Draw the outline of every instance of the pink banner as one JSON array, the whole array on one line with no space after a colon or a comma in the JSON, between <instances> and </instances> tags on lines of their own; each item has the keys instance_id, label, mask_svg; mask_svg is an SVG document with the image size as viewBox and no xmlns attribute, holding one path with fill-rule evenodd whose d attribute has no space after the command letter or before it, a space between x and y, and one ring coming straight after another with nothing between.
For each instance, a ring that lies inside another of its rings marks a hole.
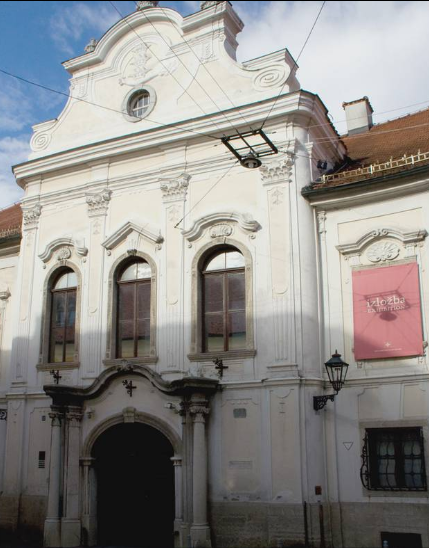
<instances>
[{"instance_id":1,"label":"pink banner","mask_svg":"<svg viewBox=\"0 0 429 548\"><path fill-rule=\"evenodd\" d=\"M418 266L416 262L393 266L364 269L353 272L354 337L354 354L356 360L369 359L375 359L423 355L422 323Z\"/></svg>"}]
</instances>

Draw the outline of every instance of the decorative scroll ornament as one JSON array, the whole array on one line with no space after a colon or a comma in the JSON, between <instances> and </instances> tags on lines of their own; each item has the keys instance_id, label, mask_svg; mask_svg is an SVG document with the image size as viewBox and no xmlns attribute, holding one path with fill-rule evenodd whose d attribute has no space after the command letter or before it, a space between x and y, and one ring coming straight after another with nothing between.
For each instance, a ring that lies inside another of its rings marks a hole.
<instances>
[{"instance_id":1,"label":"decorative scroll ornament","mask_svg":"<svg viewBox=\"0 0 429 548\"><path fill-rule=\"evenodd\" d=\"M40 204L36 204L33 208L25 210L23 208L23 220L24 228L29 229L37 227L42 208Z\"/></svg>"},{"instance_id":2,"label":"decorative scroll ornament","mask_svg":"<svg viewBox=\"0 0 429 548\"><path fill-rule=\"evenodd\" d=\"M119 79L119 84L134 87L143 85L158 76L165 76L175 71L178 65L177 57L167 58L170 46L164 42L160 42L157 37L149 36L145 40L144 44L141 43L132 49L126 60L125 65L121 71L121 76ZM161 64L158 59L164 59Z\"/></svg>"},{"instance_id":3,"label":"decorative scroll ornament","mask_svg":"<svg viewBox=\"0 0 429 548\"><path fill-rule=\"evenodd\" d=\"M175 201L184 201L186 198L188 188L191 177L188 173L184 173L176 179L160 179L160 187L162 194L163 203L167 203Z\"/></svg>"},{"instance_id":4,"label":"decorative scroll ornament","mask_svg":"<svg viewBox=\"0 0 429 548\"><path fill-rule=\"evenodd\" d=\"M104 189L104 190L98 193L94 194L86 194L86 201L88 205L88 213L89 217L93 217L101 215L105 215L107 213L108 207L111 197L112 191L108 189Z\"/></svg>"},{"instance_id":5,"label":"decorative scroll ornament","mask_svg":"<svg viewBox=\"0 0 429 548\"><path fill-rule=\"evenodd\" d=\"M368 260L374 263L390 261L396 259L400 252L399 246L392 242L381 242L373 245L368 249L367 256Z\"/></svg>"},{"instance_id":6,"label":"decorative scroll ornament","mask_svg":"<svg viewBox=\"0 0 429 548\"><path fill-rule=\"evenodd\" d=\"M57 254L57 260L60 261L66 260L70 259L72 254L70 248L68 247L64 247L60 249Z\"/></svg>"},{"instance_id":7,"label":"decorative scroll ornament","mask_svg":"<svg viewBox=\"0 0 429 548\"><path fill-rule=\"evenodd\" d=\"M30 145L32 150L35 151L46 149L49 144L51 140L52 136L48 133L41 132L33 135Z\"/></svg>"},{"instance_id":8,"label":"decorative scroll ornament","mask_svg":"<svg viewBox=\"0 0 429 548\"><path fill-rule=\"evenodd\" d=\"M0 409L0 420L6 421L7 419L8 412L7 409Z\"/></svg>"},{"instance_id":9,"label":"decorative scroll ornament","mask_svg":"<svg viewBox=\"0 0 429 548\"><path fill-rule=\"evenodd\" d=\"M227 224L220 224L213 226L210 230L210 234L211 238L226 237L228 237L232 235L233 231L233 227Z\"/></svg>"},{"instance_id":10,"label":"decorative scroll ornament","mask_svg":"<svg viewBox=\"0 0 429 548\"><path fill-rule=\"evenodd\" d=\"M287 66L278 64L280 65L274 65L260 71L254 76L253 81L253 85L256 90L260 91L264 91L267 89L277 87L283 85L288 75Z\"/></svg>"}]
</instances>

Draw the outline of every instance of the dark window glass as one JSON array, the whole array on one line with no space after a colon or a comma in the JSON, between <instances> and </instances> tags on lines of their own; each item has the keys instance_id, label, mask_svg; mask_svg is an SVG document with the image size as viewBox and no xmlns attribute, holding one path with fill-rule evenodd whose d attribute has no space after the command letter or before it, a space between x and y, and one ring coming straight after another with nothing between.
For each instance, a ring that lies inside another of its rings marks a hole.
<instances>
[{"instance_id":1,"label":"dark window glass","mask_svg":"<svg viewBox=\"0 0 429 548\"><path fill-rule=\"evenodd\" d=\"M245 287L244 257L236 249L228 249L211 256L206 263L202 273L203 279L203 300L202 304L203 326L203 352L215 352L242 349L246 347Z\"/></svg>"},{"instance_id":2,"label":"dark window glass","mask_svg":"<svg viewBox=\"0 0 429 548\"><path fill-rule=\"evenodd\" d=\"M423 491L427 490L426 481L423 434L421 428L388 428L386 429L367 429L366 433L362 458L361 480L366 488L372 490L404 490Z\"/></svg>"},{"instance_id":3,"label":"dark window glass","mask_svg":"<svg viewBox=\"0 0 429 548\"><path fill-rule=\"evenodd\" d=\"M117 358L128 358L148 356L150 353L150 311L151 289L151 270L149 264L143 261L138 261L129 264L123 269L118 278L118 318L117 341Z\"/></svg>"},{"instance_id":4,"label":"dark window glass","mask_svg":"<svg viewBox=\"0 0 429 548\"><path fill-rule=\"evenodd\" d=\"M53 285L52 292L52 297L50 335L50 342L49 359L50 363L60 363L73 362L75 358L75 332L76 310L76 294L77 278L75 273L71 270L67 270L60 275Z\"/></svg>"}]
</instances>

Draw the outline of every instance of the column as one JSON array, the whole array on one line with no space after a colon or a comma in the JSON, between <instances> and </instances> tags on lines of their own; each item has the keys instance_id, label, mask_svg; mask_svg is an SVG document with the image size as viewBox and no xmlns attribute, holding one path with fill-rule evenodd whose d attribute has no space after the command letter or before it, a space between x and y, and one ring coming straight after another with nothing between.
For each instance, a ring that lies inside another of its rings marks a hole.
<instances>
[{"instance_id":1,"label":"column","mask_svg":"<svg viewBox=\"0 0 429 548\"><path fill-rule=\"evenodd\" d=\"M182 504L183 491L182 486L182 458L179 456L175 456L170 459L173 463L174 468L175 488L175 509L174 532L174 543L176 547L185 546L185 539L181 539L183 517Z\"/></svg>"},{"instance_id":2,"label":"column","mask_svg":"<svg viewBox=\"0 0 429 548\"><path fill-rule=\"evenodd\" d=\"M207 518L207 451L205 425L205 418L209 412L208 403L204 396L205 395L197 394L192 397L189 411L193 419L193 520L191 531L192 546L195 548L211 547L210 530Z\"/></svg>"},{"instance_id":3,"label":"column","mask_svg":"<svg viewBox=\"0 0 429 548\"><path fill-rule=\"evenodd\" d=\"M97 543L97 479L95 465L95 459L89 457L80 460L83 468L83 491L82 527L83 535L82 542L88 546L95 546Z\"/></svg>"},{"instance_id":4,"label":"column","mask_svg":"<svg viewBox=\"0 0 429 548\"><path fill-rule=\"evenodd\" d=\"M61 510L60 506L61 482L61 440L62 420L63 416L59 409L53 409L49 416L52 420L51 427L51 439L50 462L49 481L48 500L47 515L44 527L44 546L48 548L51 547L57 547L61 545Z\"/></svg>"},{"instance_id":5,"label":"column","mask_svg":"<svg viewBox=\"0 0 429 548\"><path fill-rule=\"evenodd\" d=\"M79 514L79 481L80 465L79 461L80 451L80 425L82 417L81 407L69 407L66 414L66 454L64 470L65 481L64 496L64 508L63 517L61 521L61 546L65 548L79 546L81 542L81 522Z\"/></svg>"}]
</instances>

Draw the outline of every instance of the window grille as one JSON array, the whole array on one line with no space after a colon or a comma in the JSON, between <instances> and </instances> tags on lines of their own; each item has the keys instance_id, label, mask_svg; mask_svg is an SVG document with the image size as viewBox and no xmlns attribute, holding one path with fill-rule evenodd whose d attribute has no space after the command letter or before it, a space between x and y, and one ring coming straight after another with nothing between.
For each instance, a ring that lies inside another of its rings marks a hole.
<instances>
[{"instance_id":1,"label":"window grille","mask_svg":"<svg viewBox=\"0 0 429 548\"><path fill-rule=\"evenodd\" d=\"M427 485L425 468L424 443L422 427L410 428L366 429L362 454L361 480L364 487L369 490L398 491L427 491Z\"/></svg>"},{"instance_id":2,"label":"window grille","mask_svg":"<svg viewBox=\"0 0 429 548\"><path fill-rule=\"evenodd\" d=\"M39 451L38 466L39 469L43 469L45 468L46 456L46 452L44 451Z\"/></svg>"}]
</instances>

